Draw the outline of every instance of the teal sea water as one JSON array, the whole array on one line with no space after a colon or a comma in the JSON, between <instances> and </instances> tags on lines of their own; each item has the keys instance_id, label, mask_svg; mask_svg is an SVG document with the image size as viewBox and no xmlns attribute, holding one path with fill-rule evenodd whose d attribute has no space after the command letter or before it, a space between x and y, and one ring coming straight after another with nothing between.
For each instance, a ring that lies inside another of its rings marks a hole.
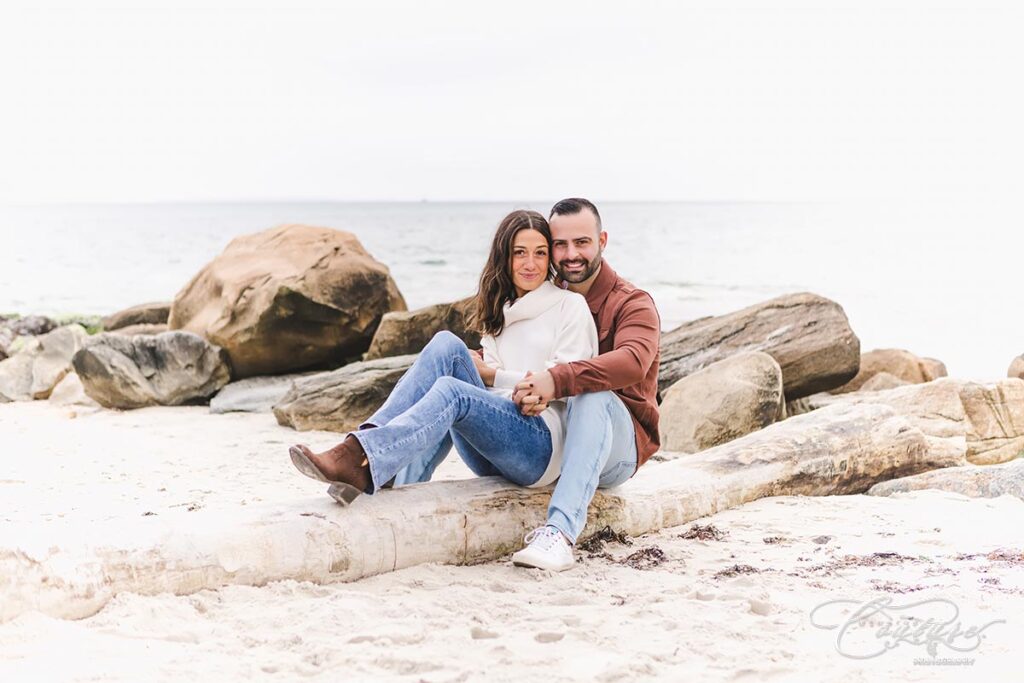
<instances>
[{"instance_id":1,"label":"teal sea water","mask_svg":"<svg viewBox=\"0 0 1024 683\"><path fill-rule=\"evenodd\" d=\"M1008 212L990 206L915 204L665 203L600 203L609 243L605 256L622 275L653 294L666 330L693 318L724 313L783 293L809 290L832 298L843 305L864 348L899 347L944 360L953 375L989 380L1004 375L1012 357L1024 351L1024 290L1014 236L1020 231ZM0 207L0 312L104 314L140 302L171 299L184 283L235 236L283 223L306 223L353 231L376 258L388 265L411 309L472 294L493 232L502 216L513 208L534 208L546 214L550 200L476 203L306 203L66 205Z\"/></svg>"}]
</instances>

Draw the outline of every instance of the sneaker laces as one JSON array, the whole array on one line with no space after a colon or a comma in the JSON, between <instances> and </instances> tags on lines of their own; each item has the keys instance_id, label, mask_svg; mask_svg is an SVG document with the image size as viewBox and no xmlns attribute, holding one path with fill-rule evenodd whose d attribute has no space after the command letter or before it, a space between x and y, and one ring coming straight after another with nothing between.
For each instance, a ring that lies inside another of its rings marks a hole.
<instances>
[{"instance_id":1,"label":"sneaker laces","mask_svg":"<svg viewBox=\"0 0 1024 683\"><path fill-rule=\"evenodd\" d=\"M533 545L535 541L539 549L543 551L549 551L556 545L558 538L562 535L560 531L553 527L545 525L537 528L528 533L524 538L524 542L528 545Z\"/></svg>"}]
</instances>

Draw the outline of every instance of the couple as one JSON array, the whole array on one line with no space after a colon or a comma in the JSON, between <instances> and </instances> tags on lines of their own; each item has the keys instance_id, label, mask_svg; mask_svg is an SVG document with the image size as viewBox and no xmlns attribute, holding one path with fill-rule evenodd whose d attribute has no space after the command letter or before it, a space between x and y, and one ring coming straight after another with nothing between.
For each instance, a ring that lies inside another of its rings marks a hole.
<instances>
[{"instance_id":1,"label":"couple","mask_svg":"<svg viewBox=\"0 0 1024 683\"><path fill-rule=\"evenodd\" d=\"M555 483L545 524L526 536L526 546L511 557L516 565L560 571L574 566L573 547L585 524L587 510L596 489L622 485L658 448L657 378L659 362L660 320L651 296L619 277L601 257L608 240L596 207L586 199L562 199L552 208L549 221L536 211L513 211L500 223L478 286L475 323L482 335L482 351L472 351L454 335L442 331L431 340L379 410L335 448L317 454L301 444L290 449L291 460L304 475L332 483L331 495L342 504L389 486L427 481L452 446L477 476L500 476L520 486L539 487Z\"/></svg>"}]
</instances>

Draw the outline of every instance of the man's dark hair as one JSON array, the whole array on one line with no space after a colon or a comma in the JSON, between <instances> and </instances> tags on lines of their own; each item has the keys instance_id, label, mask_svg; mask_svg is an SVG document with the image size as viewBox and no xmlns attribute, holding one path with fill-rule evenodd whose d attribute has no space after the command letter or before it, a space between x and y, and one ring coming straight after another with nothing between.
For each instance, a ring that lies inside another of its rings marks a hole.
<instances>
[{"instance_id":1,"label":"man's dark hair","mask_svg":"<svg viewBox=\"0 0 1024 683\"><path fill-rule=\"evenodd\" d=\"M598 232L602 229L601 217L596 206L590 201L584 198L567 198L556 203L552 208L548 219L556 215L575 215L586 209L590 211L595 216L597 224Z\"/></svg>"}]
</instances>

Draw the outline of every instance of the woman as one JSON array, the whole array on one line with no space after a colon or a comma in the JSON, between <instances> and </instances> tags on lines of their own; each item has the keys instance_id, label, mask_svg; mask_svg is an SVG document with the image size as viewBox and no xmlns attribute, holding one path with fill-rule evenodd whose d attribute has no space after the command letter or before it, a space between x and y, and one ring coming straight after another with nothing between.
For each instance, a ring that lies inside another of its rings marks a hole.
<instances>
[{"instance_id":1,"label":"woman","mask_svg":"<svg viewBox=\"0 0 1024 683\"><path fill-rule=\"evenodd\" d=\"M471 470L479 476L499 475L521 486L544 486L558 478L564 431L564 403L555 400L538 416L523 416L511 397L513 387L529 373L544 370L556 364L590 358L598 353L598 340L589 307L582 296L554 286L550 260L551 236L547 221L537 212L521 210L510 213L498 227L478 288L475 322L482 335L482 358L449 332L437 333L397 385L383 406L340 444L318 455L302 444L289 449L293 464L304 474L318 480L332 482L332 497L346 505L361 493L374 493L402 472L402 481L425 481L453 445Z\"/></svg>"}]
</instances>

